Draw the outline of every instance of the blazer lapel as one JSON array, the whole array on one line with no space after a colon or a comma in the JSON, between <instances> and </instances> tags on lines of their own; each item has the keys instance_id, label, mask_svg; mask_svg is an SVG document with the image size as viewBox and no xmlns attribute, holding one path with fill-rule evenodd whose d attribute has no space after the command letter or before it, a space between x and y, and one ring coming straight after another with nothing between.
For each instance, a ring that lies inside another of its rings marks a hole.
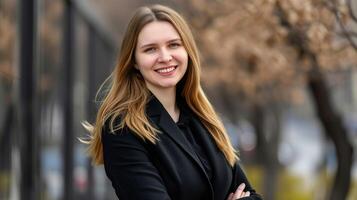
<instances>
[{"instance_id":1,"label":"blazer lapel","mask_svg":"<svg viewBox=\"0 0 357 200\"><path fill-rule=\"evenodd\" d=\"M181 147L181 149L189 155L200 167L209 181L208 176L206 173L202 164L197 156L191 146L181 133L181 131L177 126L165 109L163 106L155 96L153 96L151 100L149 102L147 108L147 113L151 118L155 116L159 117L158 123L156 123L177 145Z\"/></svg>"},{"instance_id":2,"label":"blazer lapel","mask_svg":"<svg viewBox=\"0 0 357 200\"><path fill-rule=\"evenodd\" d=\"M210 161L213 176L212 177L212 182L210 182L214 188L218 188L219 192L213 192L214 199L222 199L226 198L225 195L230 191L225 188L230 188L231 182L233 178L232 173L232 169L222 153L218 148L215 143L214 139L212 137L204 127L204 126L197 118L193 118L191 122L192 128L195 133L197 133L203 143L205 144L204 147L205 148L207 157Z\"/></svg>"},{"instance_id":3,"label":"blazer lapel","mask_svg":"<svg viewBox=\"0 0 357 200\"><path fill-rule=\"evenodd\" d=\"M195 163L200 167L201 171L205 177L209 186L210 190L210 195L212 200L214 199L214 192L212 184L201 162L185 137L181 133L181 131L172 119L171 117L156 97L153 94L151 99L147 105L146 112L149 117L155 125L160 126L157 128L161 128L181 149L188 154L188 156L192 158Z\"/></svg>"},{"instance_id":4,"label":"blazer lapel","mask_svg":"<svg viewBox=\"0 0 357 200\"><path fill-rule=\"evenodd\" d=\"M191 146L192 145L189 145L187 140L184 137L181 132L181 130L180 130L166 111L164 112L162 112L159 123L159 125L172 140L173 140L188 154L189 154L202 168L201 163L198 158Z\"/></svg>"}]
</instances>

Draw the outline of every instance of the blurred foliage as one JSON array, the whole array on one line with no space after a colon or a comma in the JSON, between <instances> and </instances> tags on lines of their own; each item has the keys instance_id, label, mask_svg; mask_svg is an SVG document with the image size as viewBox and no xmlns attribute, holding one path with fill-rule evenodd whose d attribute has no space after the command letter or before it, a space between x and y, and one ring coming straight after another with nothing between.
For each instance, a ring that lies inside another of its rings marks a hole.
<instances>
[{"instance_id":1,"label":"blurred foliage","mask_svg":"<svg viewBox=\"0 0 357 200\"><path fill-rule=\"evenodd\" d=\"M1 199L5 198L10 188L10 174L6 171L0 170L0 199Z\"/></svg>"},{"instance_id":2,"label":"blurred foliage","mask_svg":"<svg viewBox=\"0 0 357 200\"><path fill-rule=\"evenodd\" d=\"M264 174L261 166L255 165L245 165L244 168L244 170L246 174L248 179L256 191L258 191L259 194L261 190L262 192L262 185Z\"/></svg>"},{"instance_id":3,"label":"blurred foliage","mask_svg":"<svg viewBox=\"0 0 357 200\"><path fill-rule=\"evenodd\" d=\"M357 63L357 54L348 42L338 26L330 1L320 0L253 0L249 1L241 0L234 1L224 0L219 1L205 0L181 0L185 6L185 10L187 17L194 28L203 58L204 74L203 79L207 85L216 85L220 84L229 89L232 96L236 95L239 99L244 99L249 103L269 104L269 102L278 100L299 103L303 101L303 92L300 87L305 83L307 73L311 67L310 63L297 51L292 43L301 40L306 41L309 47L317 56L319 64L325 72L332 72L351 67ZM277 8L278 4L287 15L287 21L296 27L298 34L294 35L289 34L289 29L282 24ZM339 1L336 6L343 21L347 25L352 21L348 14L346 5L343 1Z\"/></svg>"},{"instance_id":4,"label":"blurred foliage","mask_svg":"<svg viewBox=\"0 0 357 200\"><path fill-rule=\"evenodd\" d=\"M311 199L318 200L326 199L327 193L326 187L331 184L333 178L333 174L325 172L327 170L321 170L316 176L318 177L309 177L310 180L306 180L298 174L294 174L285 169L279 171L277 188L276 200L313 200ZM251 184L253 185L255 190L259 192L262 191L263 183L262 185L264 175L262 166L252 165L245 165L244 171L245 171ZM352 200L356 197L357 193L357 180L354 179L350 187L349 195L348 200Z\"/></svg>"},{"instance_id":5,"label":"blurred foliage","mask_svg":"<svg viewBox=\"0 0 357 200\"><path fill-rule=\"evenodd\" d=\"M0 103L1 107L0 112L0 199L7 199L9 194L10 188L11 183L9 166L10 160L10 141L8 141L10 133L7 132L7 122L9 110L11 111L11 106L13 99L14 94L13 87L14 80L16 76L15 67L14 68L15 60L15 39L17 32L15 24L16 20L16 7L15 0L4 0L0 2Z\"/></svg>"},{"instance_id":6,"label":"blurred foliage","mask_svg":"<svg viewBox=\"0 0 357 200\"><path fill-rule=\"evenodd\" d=\"M41 48L46 49L41 53L45 53L44 58L48 59L48 62L58 63L60 58L60 49L61 51L60 45L63 26L62 28L62 24L63 4L60 0L43 0L42 6L39 19L39 34L41 42ZM50 65L47 65L43 68L50 69L54 67Z\"/></svg>"},{"instance_id":7,"label":"blurred foliage","mask_svg":"<svg viewBox=\"0 0 357 200\"><path fill-rule=\"evenodd\" d=\"M313 188L308 188L304 187L305 181L303 178L297 175L294 175L286 170L283 170L279 172L279 179L277 189L278 187L277 194L277 199L282 200L288 199L291 200L304 200L315 199L313 198L312 198L314 193L312 189Z\"/></svg>"},{"instance_id":8,"label":"blurred foliage","mask_svg":"<svg viewBox=\"0 0 357 200\"><path fill-rule=\"evenodd\" d=\"M15 0L4 0L0 2L0 39L1 37L0 44L0 79L1 83L7 86L14 80L15 74L13 66L14 62L15 36L16 36L15 23L16 18L15 17L16 12L15 11Z\"/></svg>"},{"instance_id":9,"label":"blurred foliage","mask_svg":"<svg viewBox=\"0 0 357 200\"><path fill-rule=\"evenodd\" d=\"M353 179L350 189L349 193L348 200L354 200L357 196L357 180L355 179Z\"/></svg>"},{"instance_id":10,"label":"blurred foliage","mask_svg":"<svg viewBox=\"0 0 357 200\"><path fill-rule=\"evenodd\" d=\"M311 200L312 194L312 189L306 189L302 186L305 182L301 177L293 174L285 170L281 170L278 175L277 196L276 195L277 200L287 200L285 199L294 200ZM247 166L245 170L248 175L250 181L257 191L263 191L262 186L263 176L264 178L263 170L261 166Z\"/></svg>"}]
</instances>

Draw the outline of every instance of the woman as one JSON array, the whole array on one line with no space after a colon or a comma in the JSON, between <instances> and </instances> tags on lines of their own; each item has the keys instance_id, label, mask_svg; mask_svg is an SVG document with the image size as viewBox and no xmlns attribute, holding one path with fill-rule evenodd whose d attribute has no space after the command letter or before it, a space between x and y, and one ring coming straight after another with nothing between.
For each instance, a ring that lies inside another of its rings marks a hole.
<instances>
[{"instance_id":1,"label":"woman","mask_svg":"<svg viewBox=\"0 0 357 200\"><path fill-rule=\"evenodd\" d=\"M161 200L173 199L178 200L187 200L210 199L214 200L253 199L262 199L259 195L253 190L243 172L237 163L238 159L222 124L202 90L199 77L200 71L200 65L197 48L190 30L183 18L179 14L167 7L159 5L155 5L147 7L141 7L136 11L129 24L122 43L118 64L110 77L111 85L98 111L96 121L94 126L86 124L92 135L89 145L89 152L96 164L104 164L106 173L111 181L119 200L136 199Z\"/></svg>"}]
</instances>

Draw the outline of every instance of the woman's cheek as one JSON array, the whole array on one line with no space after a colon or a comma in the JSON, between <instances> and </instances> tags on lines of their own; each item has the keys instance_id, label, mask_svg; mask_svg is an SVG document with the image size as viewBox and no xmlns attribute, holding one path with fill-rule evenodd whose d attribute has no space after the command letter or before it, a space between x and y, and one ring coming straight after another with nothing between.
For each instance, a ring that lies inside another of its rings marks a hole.
<instances>
[{"instance_id":1,"label":"woman's cheek","mask_svg":"<svg viewBox=\"0 0 357 200\"><path fill-rule=\"evenodd\" d=\"M143 56L138 59L138 64L142 67L147 68L145 69L153 67L155 65L156 59L154 56Z\"/></svg>"}]
</instances>

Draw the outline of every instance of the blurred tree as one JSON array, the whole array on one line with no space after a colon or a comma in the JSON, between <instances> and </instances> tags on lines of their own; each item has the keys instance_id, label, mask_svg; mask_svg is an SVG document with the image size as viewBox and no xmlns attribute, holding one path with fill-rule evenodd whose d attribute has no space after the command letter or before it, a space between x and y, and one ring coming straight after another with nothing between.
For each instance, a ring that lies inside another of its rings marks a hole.
<instances>
[{"instance_id":1,"label":"blurred tree","mask_svg":"<svg viewBox=\"0 0 357 200\"><path fill-rule=\"evenodd\" d=\"M18 106L18 98L15 94L15 81L20 81L15 60L16 56L15 51L16 31L18 28L17 21L18 23L17 1L13 0L0 1L0 87L0 102L3 109L0 110L0 171L5 170L6 176L10 177L11 159L11 151L19 142L14 140L14 125L19 123L15 114ZM38 100L42 101L43 105L47 105L48 92L53 92L53 77L56 73L50 73L55 67L59 60L58 58L59 34L59 28L61 2L59 1L48 3L44 1L41 5L45 7L46 12L39 12L39 23L40 33L34 37L39 36L41 45L40 52L44 54L38 64L42 64L36 66L34 72L39 79L35 80L39 88L36 89ZM5 191L0 188L2 194L7 195L10 185L6 185ZM41 124L36 124L35 127L40 127ZM44 106L40 108L45 109L49 107ZM42 121L38 119L35 123ZM7 200L7 196L3 197ZM44 72L40 73L42 69ZM40 113L38 116L41 117Z\"/></svg>"},{"instance_id":2,"label":"blurred tree","mask_svg":"<svg viewBox=\"0 0 357 200\"><path fill-rule=\"evenodd\" d=\"M10 110L11 106L10 107L12 97L11 92L13 81L15 76L15 72L13 67L14 59L14 47L15 27L14 23L15 17L13 13L15 9L14 8L14 2L8 0L1 3L0 10L0 39L1 37L0 44L0 74L1 90L3 90L3 97L2 101L4 102L4 108L9 108L2 111L5 113L4 116L5 121L9 120L8 118L11 114ZM5 128L1 130L0 139L5 133L4 129L8 130L6 123L2 124L0 125Z\"/></svg>"},{"instance_id":3,"label":"blurred tree","mask_svg":"<svg viewBox=\"0 0 357 200\"><path fill-rule=\"evenodd\" d=\"M62 27L63 13L63 2L58 0L43 0L38 16L38 27L39 31L38 35L40 44L39 51L39 57L41 58L38 62L39 66L37 67L38 79L38 88L41 101L43 106L41 107L42 117L44 117L47 110L52 108L50 104L49 106L50 97L53 97L55 92L56 92L55 88L59 81L60 77L59 75L63 69L60 64L61 60L60 58L61 54Z\"/></svg>"},{"instance_id":4,"label":"blurred tree","mask_svg":"<svg viewBox=\"0 0 357 200\"><path fill-rule=\"evenodd\" d=\"M118 34L118 42L124 34L125 28L135 9L140 6L145 5L158 3L171 6L177 6L174 0L168 0L170 1L164 0L122 0L119 2L116 0L109 0L101 1L93 0L89 0L90 4L92 4L98 9L99 13L103 15L110 23L115 26L109 27ZM99 12L102 11L102 13Z\"/></svg>"},{"instance_id":5,"label":"blurred tree","mask_svg":"<svg viewBox=\"0 0 357 200\"><path fill-rule=\"evenodd\" d=\"M342 69L348 69L357 63L356 56L351 38L357 35L347 30L346 26L355 18L351 9L351 0L348 5L343 1L311 0L239 0L235 1L223 0L181 0L182 5L186 6L187 15L196 33L203 59L204 73L203 79L207 85L220 90L210 91L215 95L221 95L226 99L238 99L240 106L237 101L231 100L225 102L225 113L231 113L230 118L234 121L238 112L251 113L251 120L255 127L257 139L256 159L262 163L266 171L264 191L266 199L274 199L275 189L271 182L274 178L277 159L277 147L279 139L279 133L278 128L274 131L270 130L269 135L264 125L267 118L267 110L273 112L276 119L276 127L279 127L280 110L284 103L297 103L303 99L302 86L306 85L309 91L316 108L316 112L327 137L332 140L335 146L338 163L335 179L331 190L330 199L345 199L349 190L352 159L352 146L347 137L347 132L340 115L335 109L331 101L331 95L327 84L326 75Z\"/></svg>"},{"instance_id":6,"label":"blurred tree","mask_svg":"<svg viewBox=\"0 0 357 200\"><path fill-rule=\"evenodd\" d=\"M281 25L285 27L288 31L288 43L299 52L300 59L305 59L309 68L306 74L307 84L308 88L311 93L316 108L317 114L323 126L326 135L334 143L337 159L337 169L334 181L329 194L329 199L346 199L350 187L351 179L351 172L353 153L353 147L348 138L347 131L344 125L340 114L336 111L334 106L331 101L331 95L326 82L326 78L323 73L323 64L322 55L325 51L319 48L323 43L332 46L333 38L332 33L336 32L335 21L333 17L334 12L338 20L343 26L344 22L340 21L340 15L344 14L344 5L333 1L327 2L321 1L314 4L316 2L307 2L306 5L313 7L318 7L323 6L321 10L326 10L330 16L324 19L325 21L321 23L320 28L318 26L316 31L312 30L310 33L305 31L305 27L313 27L310 19L305 21L298 25L288 18L288 13L293 3L286 4L282 2L277 2L277 13L279 17ZM343 35L349 39L350 34L343 30ZM331 51L336 50L332 47L324 47ZM344 59L344 56L334 58L340 60ZM353 40L348 40L353 47ZM304 10L306 14L310 14L309 11ZM320 13L317 9L315 12ZM313 15L315 13L310 11Z\"/></svg>"},{"instance_id":7,"label":"blurred tree","mask_svg":"<svg viewBox=\"0 0 357 200\"><path fill-rule=\"evenodd\" d=\"M16 36L15 31L15 1L10 0L0 1L0 72L0 103L1 107L0 116L0 181L0 191L0 198L8 199L10 182L5 180L10 180L10 153L12 141L11 138L11 127L14 117L15 112L14 107L13 98L13 84L15 76L14 63L14 37Z\"/></svg>"}]
</instances>

